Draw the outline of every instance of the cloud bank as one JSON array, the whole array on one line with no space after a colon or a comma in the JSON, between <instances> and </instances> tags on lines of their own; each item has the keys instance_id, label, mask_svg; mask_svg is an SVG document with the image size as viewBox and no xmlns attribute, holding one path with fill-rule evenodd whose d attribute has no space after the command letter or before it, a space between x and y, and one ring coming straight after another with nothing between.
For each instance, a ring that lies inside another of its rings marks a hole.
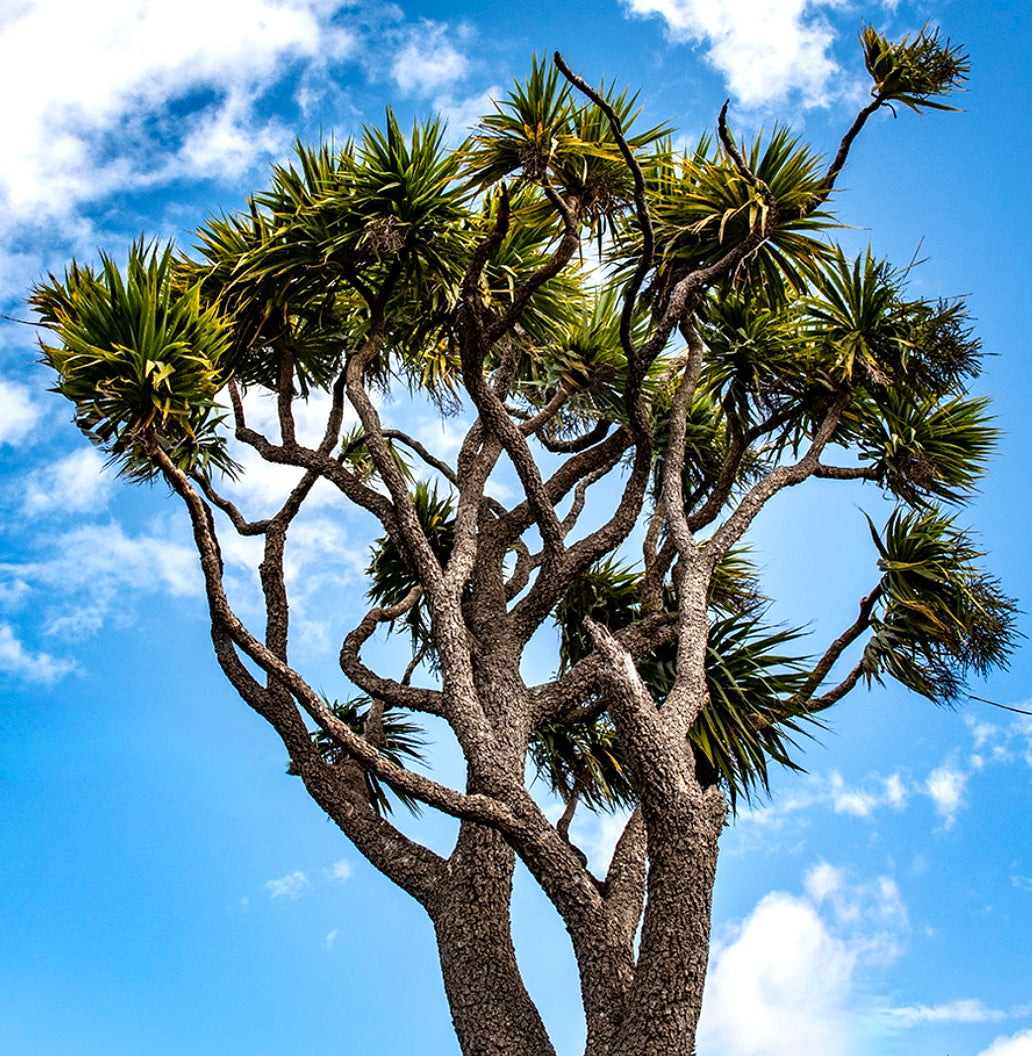
<instances>
[{"instance_id":1,"label":"cloud bank","mask_svg":"<svg viewBox=\"0 0 1032 1056\"><path fill-rule=\"evenodd\" d=\"M627 9L636 16L662 18L673 41L702 45L708 62L725 77L731 93L746 107L762 107L797 97L805 107L824 106L829 100L829 82L840 69L830 53L836 35L819 9L837 6L832 0L733 0L627 0Z\"/></svg>"}]
</instances>

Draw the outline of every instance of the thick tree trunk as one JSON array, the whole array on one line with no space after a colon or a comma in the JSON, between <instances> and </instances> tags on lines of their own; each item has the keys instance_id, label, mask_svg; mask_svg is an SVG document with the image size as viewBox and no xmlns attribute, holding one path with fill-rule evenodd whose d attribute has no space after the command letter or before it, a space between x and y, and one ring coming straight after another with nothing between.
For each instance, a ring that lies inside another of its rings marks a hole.
<instances>
[{"instance_id":1,"label":"thick tree trunk","mask_svg":"<svg viewBox=\"0 0 1032 1056\"><path fill-rule=\"evenodd\" d=\"M462 1056L556 1056L536 1008L526 990L518 968L511 935L510 909L514 856L500 836L482 827L464 822L457 846L448 863L447 877L430 906L439 949L443 979Z\"/></svg>"},{"instance_id":2,"label":"thick tree trunk","mask_svg":"<svg viewBox=\"0 0 1032 1056\"><path fill-rule=\"evenodd\" d=\"M708 959L713 887L717 862L718 842L726 815L726 800L716 787L703 792L693 778L690 792L659 815L646 811L650 852L647 899L635 979L623 1024L610 1056L687 1056L695 1052L695 1034L701 1007Z\"/></svg>"}]
</instances>

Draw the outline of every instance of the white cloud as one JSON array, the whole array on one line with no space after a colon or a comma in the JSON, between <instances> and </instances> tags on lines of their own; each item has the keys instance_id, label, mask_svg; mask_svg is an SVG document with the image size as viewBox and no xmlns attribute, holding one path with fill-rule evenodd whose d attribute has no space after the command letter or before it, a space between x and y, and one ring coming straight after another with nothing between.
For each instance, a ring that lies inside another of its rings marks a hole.
<instances>
[{"instance_id":1,"label":"white cloud","mask_svg":"<svg viewBox=\"0 0 1032 1056\"><path fill-rule=\"evenodd\" d=\"M937 812L943 820L945 828L953 826L957 814L963 803L963 794L968 775L952 766L944 765L931 773L926 780L926 791L932 799Z\"/></svg>"},{"instance_id":2,"label":"white cloud","mask_svg":"<svg viewBox=\"0 0 1032 1056\"><path fill-rule=\"evenodd\" d=\"M976 999L959 999L947 1003L933 1006L921 1005L897 1008L889 1010L889 1014L895 1018L901 1026L910 1027L926 1023L980 1023L997 1021L1008 1017L1006 1012L989 1008L981 1001Z\"/></svg>"},{"instance_id":3,"label":"white cloud","mask_svg":"<svg viewBox=\"0 0 1032 1056\"><path fill-rule=\"evenodd\" d=\"M30 480L26 491L25 510L30 515L54 511L64 513L97 512L107 504L111 485L111 476L105 473L103 457L94 447L84 447L72 452L36 474Z\"/></svg>"},{"instance_id":4,"label":"white cloud","mask_svg":"<svg viewBox=\"0 0 1032 1056\"><path fill-rule=\"evenodd\" d=\"M330 876L334 879L342 883L348 880L352 874L352 868L347 859L341 859L334 864L330 870Z\"/></svg>"},{"instance_id":5,"label":"white cloud","mask_svg":"<svg viewBox=\"0 0 1032 1056\"><path fill-rule=\"evenodd\" d=\"M49 555L42 560L0 565L0 574L18 588L22 583L29 587L10 591L23 606L27 599L37 598L40 621L45 634L66 639L82 638L96 632L113 614L119 621L132 618L132 597L158 591L174 596L194 596L200 593L201 577L195 550L183 540L186 531L181 524L182 537L158 521L149 534L128 535L119 523L86 524L69 531L36 538L37 547Z\"/></svg>"},{"instance_id":6,"label":"white cloud","mask_svg":"<svg viewBox=\"0 0 1032 1056\"><path fill-rule=\"evenodd\" d=\"M30 389L21 383L10 381L0 378L0 444L16 445L27 439L41 415L41 409L34 399Z\"/></svg>"},{"instance_id":7,"label":"white cloud","mask_svg":"<svg viewBox=\"0 0 1032 1056\"><path fill-rule=\"evenodd\" d=\"M446 24L425 20L409 30L406 41L396 54L391 69L392 78L401 91L410 95L430 95L464 78L468 70L468 59L452 42L449 36L454 31Z\"/></svg>"},{"instance_id":8,"label":"white cloud","mask_svg":"<svg viewBox=\"0 0 1032 1056\"><path fill-rule=\"evenodd\" d=\"M988 1048L982 1051L978 1056L1032 1056L1032 1029L1022 1031L1014 1035L997 1037Z\"/></svg>"},{"instance_id":9,"label":"white cloud","mask_svg":"<svg viewBox=\"0 0 1032 1056\"><path fill-rule=\"evenodd\" d=\"M846 1040L849 999L857 956L847 943L831 934L814 906L807 900L778 892L767 895L740 927L731 940L715 948L699 1030L699 1052L731 1056L795 1056L800 1052L820 1053L824 1056L841 1056L849 1051Z\"/></svg>"},{"instance_id":10,"label":"white cloud","mask_svg":"<svg viewBox=\"0 0 1032 1056\"><path fill-rule=\"evenodd\" d=\"M862 1037L878 1029L872 1002L864 998L864 971L886 964L900 954L900 937L907 929L906 912L894 883L886 877L861 885L850 884L845 871L822 862L809 870L804 881L806 898L779 891L766 895L742 923L714 944L699 1032L699 1052L724 1056L793 1056L800 1052L818 1052L825 1056L848 1056L863 1049Z\"/></svg>"},{"instance_id":11,"label":"white cloud","mask_svg":"<svg viewBox=\"0 0 1032 1056\"><path fill-rule=\"evenodd\" d=\"M672 40L704 44L709 62L724 76L732 93L747 108L776 103L797 92L804 106L825 105L829 98L828 82L839 69L829 50L836 36L818 8L838 6L831 0L641 0L625 0L631 13L641 16L658 16L664 20Z\"/></svg>"},{"instance_id":12,"label":"white cloud","mask_svg":"<svg viewBox=\"0 0 1032 1056\"><path fill-rule=\"evenodd\" d=\"M448 93L434 98L434 109L446 122L452 139L458 141L485 115L492 113L494 109L493 102L501 96L502 90L499 86L493 85L484 91L467 97L455 98Z\"/></svg>"},{"instance_id":13,"label":"white cloud","mask_svg":"<svg viewBox=\"0 0 1032 1056\"><path fill-rule=\"evenodd\" d=\"M885 799L889 806L898 810L905 807L908 796L906 788L898 774L892 774L885 781Z\"/></svg>"},{"instance_id":14,"label":"white cloud","mask_svg":"<svg viewBox=\"0 0 1032 1056\"><path fill-rule=\"evenodd\" d=\"M0 582L0 606L7 608L14 608L27 598L31 591L31 587L23 579L15 578L8 582Z\"/></svg>"},{"instance_id":15,"label":"white cloud","mask_svg":"<svg viewBox=\"0 0 1032 1056\"><path fill-rule=\"evenodd\" d=\"M869 816L880 803L879 798L872 793L859 789L848 789L841 775L837 772L833 772L830 779L832 800L835 813L864 817Z\"/></svg>"},{"instance_id":16,"label":"white cloud","mask_svg":"<svg viewBox=\"0 0 1032 1056\"><path fill-rule=\"evenodd\" d=\"M250 100L258 88L275 82L293 57L323 60L344 54L351 45L349 36L327 22L339 3L320 0L134 0L87 6L72 0L32 0L0 23L0 94L19 103L0 110L0 137L5 145L0 200L14 218L31 219L67 214L80 202L133 182L146 181L166 163L154 163L153 136L163 133L186 134L182 164L215 177L223 173L223 154L202 147L198 137L209 135L209 147L225 146L233 168L270 146ZM210 93L191 131L188 118L170 118L168 102L206 91ZM105 136L118 136L120 150L114 154L104 147ZM254 126L260 130L249 143L246 136Z\"/></svg>"},{"instance_id":17,"label":"white cloud","mask_svg":"<svg viewBox=\"0 0 1032 1056\"><path fill-rule=\"evenodd\" d=\"M828 807L836 813L862 818L870 818L878 809L887 807L899 811L907 805L909 790L901 775L894 773L886 777L871 775L858 785L848 785L840 772L834 770L826 775L810 775L773 803L741 811L736 820L736 827L744 832L752 828L774 830L782 828L789 816L814 807Z\"/></svg>"},{"instance_id":18,"label":"white cloud","mask_svg":"<svg viewBox=\"0 0 1032 1056\"><path fill-rule=\"evenodd\" d=\"M88 638L103 628L105 613L104 608L93 605L85 605L52 616L46 620L43 630L47 636L56 637L66 642Z\"/></svg>"},{"instance_id":19,"label":"white cloud","mask_svg":"<svg viewBox=\"0 0 1032 1056\"><path fill-rule=\"evenodd\" d=\"M818 905L831 895L842 889L844 882L844 870L825 863L820 863L809 870L804 879L804 886L811 899Z\"/></svg>"},{"instance_id":20,"label":"white cloud","mask_svg":"<svg viewBox=\"0 0 1032 1056\"><path fill-rule=\"evenodd\" d=\"M27 681L51 685L76 668L73 662L56 658L44 652L33 652L27 649L17 636L10 624L0 622L0 670Z\"/></svg>"},{"instance_id":21,"label":"white cloud","mask_svg":"<svg viewBox=\"0 0 1032 1056\"><path fill-rule=\"evenodd\" d=\"M290 133L275 120L256 125L253 109L252 93L231 91L221 105L204 112L184 140L178 157L162 176L182 175L201 177L215 173L231 176L240 175L253 165L257 157L275 155L283 152L290 141Z\"/></svg>"},{"instance_id":22,"label":"white cloud","mask_svg":"<svg viewBox=\"0 0 1032 1056\"><path fill-rule=\"evenodd\" d=\"M337 928L328 932L325 938L325 944L327 949L332 948L336 939L338 932Z\"/></svg>"},{"instance_id":23,"label":"white cloud","mask_svg":"<svg viewBox=\"0 0 1032 1056\"><path fill-rule=\"evenodd\" d=\"M296 869L282 878L268 881L264 886L272 898L280 898L284 897L293 900L297 899L306 888L310 887L310 883L305 873Z\"/></svg>"},{"instance_id":24,"label":"white cloud","mask_svg":"<svg viewBox=\"0 0 1032 1056\"><path fill-rule=\"evenodd\" d=\"M168 533L128 535L119 523L85 525L58 535L52 545L59 555L49 561L21 566L22 575L43 585L68 588L89 587L92 596L105 597L126 585L138 590L164 590L175 596L195 595L200 592L201 578L195 551Z\"/></svg>"}]
</instances>

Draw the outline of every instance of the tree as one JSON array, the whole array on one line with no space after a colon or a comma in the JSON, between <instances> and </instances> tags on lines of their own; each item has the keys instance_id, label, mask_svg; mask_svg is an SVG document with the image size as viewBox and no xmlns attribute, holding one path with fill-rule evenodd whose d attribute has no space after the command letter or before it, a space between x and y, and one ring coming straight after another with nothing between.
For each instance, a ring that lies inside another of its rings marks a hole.
<instances>
[{"instance_id":1,"label":"tree","mask_svg":"<svg viewBox=\"0 0 1032 1056\"><path fill-rule=\"evenodd\" d=\"M963 52L931 31L894 43L868 27L860 35L873 89L828 166L785 130L739 144L721 110L716 138L676 151L665 128L637 130L635 97L586 84L559 58L535 66L457 150L447 150L439 122L418 123L406 138L394 117L342 147L302 147L242 213L208 220L193 257L140 240L122 270L106 255L98 268L77 264L37 287L31 300L51 334L42 350L82 429L132 481L163 480L187 509L203 572L216 658L236 691L284 740L292 771L367 860L424 906L434 925L455 1029L466 1056L554 1053L517 967L508 915L515 859L523 861L565 922L580 974L589 1056L662 1056L693 1051L707 963L711 898L720 832L738 800L765 791L771 762L793 767L796 739L855 687L890 678L941 705L957 701L968 677L1007 662L1015 610L958 521L995 443L986 401L967 394L980 357L961 302L913 298L903 272L867 253L852 260L828 238L831 196L855 138L881 108L939 109L968 72ZM753 521L774 496L810 481L865 482L896 502L884 526L868 518L877 562L853 623L811 656L799 652L800 629L775 626L744 540ZM321 694L291 660L287 538L317 485L380 524L368 571L371 608L342 638L338 668L361 695L341 701ZM225 493L224 480L239 477L233 438L268 462L298 471L296 487L274 515L252 521ZM262 540L263 629L248 628L227 597L218 535L227 529ZM468 424L454 463L384 420L379 396L395 392ZM569 835L575 810L628 812L608 873L596 878ZM418 715L447 722L465 758L466 784L460 791L408 765L424 755ZM458 818L458 840L445 858L404 834L391 819L395 801ZM530 686L520 665L529 643L554 626L555 676ZM405 670L374 670L366 646L379 630L410 642ZM328 406L321 441L304 444L295 423L299 400ZM249 393L275 399L279 434L264 435L248 424ZM553 825L527 781L528 772L563 803ZM500 474L519 488L511 506L491 495Z\"/></svg>"}]
</instances>

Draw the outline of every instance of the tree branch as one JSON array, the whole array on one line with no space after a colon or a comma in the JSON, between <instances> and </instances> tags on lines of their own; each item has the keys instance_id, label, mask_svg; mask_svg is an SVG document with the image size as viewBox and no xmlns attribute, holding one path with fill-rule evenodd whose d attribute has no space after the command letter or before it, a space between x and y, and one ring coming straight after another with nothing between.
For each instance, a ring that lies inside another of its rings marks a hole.
<instances>
[{"instance_id":1,"label":"tree branch","mask_svg":"<svg viewBox=\"0 0 1032 1056\"><path fill-rule=\"evenodd\" d=\"M393 621L409 611L422 594L422 586L415 586L398 605L387 607L376 607L367 612L358 626L345 636L339 655L339 664L344 674L367 694L406 709L443 717L445 713L443 696L439 691L411 687L404 678L401 683L379 676L365 665L359 657L360 649L381 623Z\"/></svg>"},{"instance_id":2,"label":"tree branch","mask_svg":"<svg viewBox=\"0 0 1032 1056\"><path fill-rule=\"evenodd\" d=\"M843 394L836 399L825 415L805 455L793 465L776 467L748 491L736 508L707 544L705 551L712 567L716 567L749 526L755 517L769 500L783 488L797 485L811 476L819 463L820 454L832 437L848 401L848 395Z\"/></svg>"}]
</instances>

